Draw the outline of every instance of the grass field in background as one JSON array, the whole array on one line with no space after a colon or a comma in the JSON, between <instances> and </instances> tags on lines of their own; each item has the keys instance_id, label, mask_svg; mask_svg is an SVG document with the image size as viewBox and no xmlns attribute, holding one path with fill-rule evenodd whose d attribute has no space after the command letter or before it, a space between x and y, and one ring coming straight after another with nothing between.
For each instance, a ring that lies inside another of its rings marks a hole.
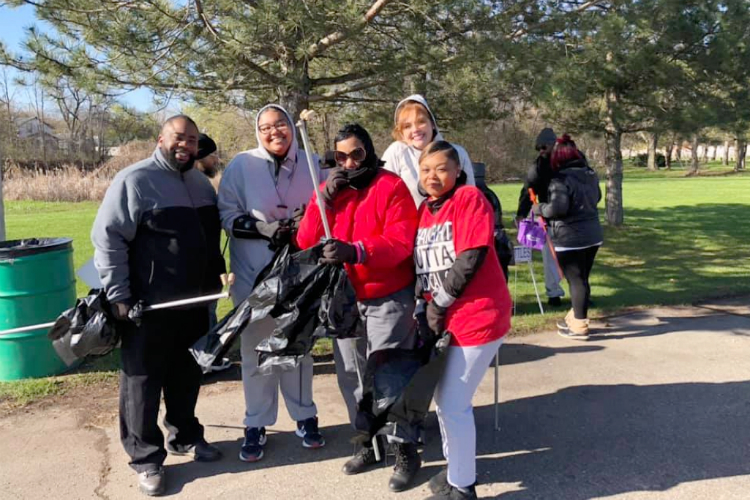
<instances>
[{"instance_id":1,"label":"grass field in background","mask_svg":"<svg viewBox=\"0 0 750 500\"><path fill-rule=\"evenodd\" d=\"M625 307L691 303L708 298L750 293L750 223L750 174L726 175L731 169L714 164L705 168L709 176L684 178L685 171L677 168L669 172L649 172L644 169L626 169L624 185L625 225L619 229L605 226L605 242L598 255L592 274L592 298L595 302L594 315L612 312ZM97 203L6 202L7 239L68 236L73 238L75 267L79 267L94 254L89 235L97 207ZM26 382L0 383L0 400L9 399L24 402L49 394L57 394L69 387L112 376L117 366L116 357L110 356L86 365L79 374ZM522 334L548 326L565 311L559 310L540 316L527 267L519 267L517 284L513 281L511 268L511 291L516 290L517 313L513 322L513 332ZM516 238L512 222L521 185L514 183L493 186L504 207L504 221L511 236ZM534 269L543 294L543 273L540 254L534 253ZM80 281L77 286L78 296L84 296L88 288ZM220 304L220 315L230 310L229 300Z\"/></svg>"}]
</instances>

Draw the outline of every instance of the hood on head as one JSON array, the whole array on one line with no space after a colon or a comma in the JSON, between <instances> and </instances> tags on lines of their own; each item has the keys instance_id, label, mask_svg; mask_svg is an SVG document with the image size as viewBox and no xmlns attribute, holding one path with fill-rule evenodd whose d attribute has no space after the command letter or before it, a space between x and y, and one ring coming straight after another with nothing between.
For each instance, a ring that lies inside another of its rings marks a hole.
<instances>
[{"instance_id":1,"label":"hood on head","mask_svg":"<svg viewBox=\"0 0 750 500\"><path fill-rule=\"evenodd\" d=\"M394 125L398 125L398 117L399 109L406 103L411 101L416 102L420 104L425 107L429 114L431 118L435 132L435 136L432 140L442 140L435 116L434 115L426 100L422 95L418 94L414 94L407 97L399 102L394 113Z\"/></svg>"},{"instance_id":2,"label":"hood on head","mask_svg":"<svg viewBox=\"0 0 750 500\"><path fill-rule=\"evenodd\" d=\"M268 109L273 108L279 111L285 115L290 125L290 129L292 138L292 142L286 156L288 157L290 153L296 152L298 148L297 135L296 127L293 118L287 110L278 104L268 104L259 110L255 118L255 130L258 147L267 157L269 160L273 160L272 154L265 149L262 145L259 129L259 120L261 115Z\"/></svg>"}]
</instances>

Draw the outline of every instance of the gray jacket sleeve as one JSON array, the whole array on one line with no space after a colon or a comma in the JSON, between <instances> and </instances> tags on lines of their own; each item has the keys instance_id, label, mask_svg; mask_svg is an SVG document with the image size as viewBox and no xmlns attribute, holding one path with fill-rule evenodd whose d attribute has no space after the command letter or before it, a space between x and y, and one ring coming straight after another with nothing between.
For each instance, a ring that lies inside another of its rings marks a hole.
<instances>
[{"instance_id":1,"label":"gray jacket sleeve","mask_svg":"<svg viewBox=\"0 0 750 500\"><path fill-rule=\"evenodd\" d=\"M139 195L135 186L128 182L127 176L115 179L107 191L97 214L91 234L91 239L95 248L94 257L94 262L110 303L121 302L132 302L131 297L129 274L129 244L135 237L140 218Z\"/></svg>"},{"instance_id":2,"label":"gray jacket sleeve","mask_svg":"<svg viewBox=\"0 0 750 500\"><path fill-rule=\"evenodd\" d=\"M241 172L242 164L242 157L237 157L231 161L225 170L222 176L218 191L218 207L220 214L222 228L228 232L228 234L232 234L235 220L239 217L246 215L247 211L244 205L243 196L240 194L243 189Z\"/></svg>"}]
</instances>

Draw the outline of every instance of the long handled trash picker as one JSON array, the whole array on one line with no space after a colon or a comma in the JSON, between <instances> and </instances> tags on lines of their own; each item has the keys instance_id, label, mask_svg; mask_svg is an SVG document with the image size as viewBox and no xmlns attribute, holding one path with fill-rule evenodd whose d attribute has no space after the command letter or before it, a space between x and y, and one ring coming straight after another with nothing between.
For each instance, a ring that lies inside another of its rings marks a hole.
<instances>
[{"instance_id":1,"label":"long handled trash picker","mask_svg":"<svg viewBox=\"0 0 750 500\"><path fill-rule=\"evenodd\" d=\"M194 304L212 301L229 297L229 292L223 292L221 293L197 297L166 302L143 307L142 311L146 312L177 307ZM48 329L55 325L55 321L39 324L16 328L0 331L0 336L28 332L47 328Z\"/></svg>"},{"instance_id":2,"label":"long handled trash picker","mask_svg":"<svg viewBox=\"0 0 750 500\"><path fill-rule=\"evenodd\" d=\"M325 205L321 197L321 193L319 188L320 184L318 173L313 162L312 149L307 130L306 122L315 116L315 111L305 109L300 114L300 119L296 124L299 129L305 152L307 162L314 185L317 203L320 213L325 233L326 239L332 239L331 232L326 215Z\"/></svg>"},{"instance_id":3,"label":"long handled trash picker","mask_svg":"<svg viewBox=\"0 0 750 500\"><path fill-rule=\"evenodd\" d=\"M553 258L559 278L562 280L564 277L561 267L559 263L556 251L547 230L547 223L544 217L540 215L539 218L541 222L542 228L545 234L546 240L547 245ZM528 193L529 191L530 199L533 204L539 204L538 197L534 191L533 188L529 188Z\"/></svg>"}]
</instances>

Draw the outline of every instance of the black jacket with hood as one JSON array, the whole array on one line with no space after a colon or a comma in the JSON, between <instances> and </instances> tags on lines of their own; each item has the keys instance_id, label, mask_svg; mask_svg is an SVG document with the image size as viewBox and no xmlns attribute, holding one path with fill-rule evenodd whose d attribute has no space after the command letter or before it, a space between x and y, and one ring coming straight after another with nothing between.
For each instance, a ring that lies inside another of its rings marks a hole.
<instances>
[{"instance_id":1,"label":"black jacket with hood","mask_svg":"<svg viewBox=\"0 0 750 500\"><path fill-rule=\"evenodd\" d=\"M589 167L586 159L575 159L564 164L554 174L550 182L548 194L548 202L539 204L534 207L534 212L547 218L549 235L555 247L562 247L570 249L584 248L600 244L603 240L603 234L598 215L597 205L601 198L598 175Z\"/></svg>"},{"instance_id":2,"label":"black jacket with hood","mask_svg":"<svg viewBox=\"0 0 750 500\"><path fill-rule=\"evenodd\" d=\"M537 156L534 164L529 168L528 173L519 197L517 216L523 218L527 217L532 207L532 203L528 191L531 187L539 198L539 201L543 203L548 201L548 191L551 180L553 176L553 171L550 164L550 157Z\"/></svg>"}]
</instances>

